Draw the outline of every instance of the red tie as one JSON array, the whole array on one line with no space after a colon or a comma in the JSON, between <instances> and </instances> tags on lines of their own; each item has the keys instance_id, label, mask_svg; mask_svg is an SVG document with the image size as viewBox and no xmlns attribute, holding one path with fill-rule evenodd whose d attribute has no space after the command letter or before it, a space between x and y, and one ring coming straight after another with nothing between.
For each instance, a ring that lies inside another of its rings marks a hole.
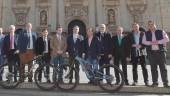
<instances>
[{"instance_id":1,"label":"red tie","mask_svg":"<svg viewBox=\"0 0 170 96\"><path fill-rule=\"evenodd\" d=\"M13 45L13 38L14 40L13 36L11 36L10 41L10 49L12 49Z\"/></svg>"}]
</instances>

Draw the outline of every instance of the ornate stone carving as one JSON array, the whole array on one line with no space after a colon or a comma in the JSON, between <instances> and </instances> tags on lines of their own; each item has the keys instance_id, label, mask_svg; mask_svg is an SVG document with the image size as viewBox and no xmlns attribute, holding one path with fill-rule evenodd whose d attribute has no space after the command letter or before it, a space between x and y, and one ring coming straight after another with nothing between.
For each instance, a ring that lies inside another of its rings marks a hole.
<instances>
[{"instance_id":1,"label":"ornate stone carving","mask_svg":"<svg viewBox=\"0 0 170 96\"><path fill-rule=\"evenodd\" d=\"M88 16L88 7L86 6L66 6L65 9L65 13L66 17L75 16Z\"/></svg>"},{"instance_id":2,"label":"ornate stone carving","mask_svg":"<svg viewBox=\"0 0 170 96\"><path fill-rule=\"evenodd\" d=\"M47 7L45 8L52 6L50 5L51 1L52 0L36 0L36 6L40 8L44 8Z\"/></svg>"},{"instance_id":3,"label":"ornate stone carving","mask_svg":"<svg viewBox=\"0 0 170 96\"><path fill-rule=\"evenodd\" d=\"M26 23L26 18L30 8L28 7L24 7L26 8L13 8L13 11L16 18L16 25L21 26L25 25Z\"/></svg>"},{"instance_id":4,"label":"ornate stone carving","mask_svg":"<svg viewBox=\"0 0 170 96\"><path fill-rule=\"evenodd\" d=\"M120 0L104 0L102 1L104 6L119 6L120 4Z\"/></svg>"},{"instance_id":5,"label":"ornate stone carving","mask_svg":"<svg viewBox=\"0 0 170 96\"><path fill-rule=\"evenodd\" d=\"M142 14L144 13L147 8L147 1L145 0L127 0L127 7L132 16L133 16L134 22L140 23L142 26L143 22L143 18Z\"/></svg>"},{"instance_id":6,"label":"ornate stone carving","mask_svg":"<svg viewBox=\"0 0 170 96\"><path fill-rule=\"evenodd\" d=\"M27 0L16 0L16 5L19 4L26 4L27 2Z\"/></svg>"}]
</instances>

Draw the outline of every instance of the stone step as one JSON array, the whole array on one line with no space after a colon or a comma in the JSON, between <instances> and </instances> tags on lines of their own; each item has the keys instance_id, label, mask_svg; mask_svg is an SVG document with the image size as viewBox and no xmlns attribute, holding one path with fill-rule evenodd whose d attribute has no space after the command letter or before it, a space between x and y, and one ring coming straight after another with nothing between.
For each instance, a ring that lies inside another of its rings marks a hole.
<instances>
[{"instance_id":1,"label":"stone step","mask_svg":"<svg viewBox=\"0 0 170 96\"><path fill-rule=\"evenodd\" d=\"M148 94L146 93L151 94L170 94L170 88L158 87L148 87L140 85L136 86L123 86L123 88L118 91L121 93L144 93ZM99 86L90 85L85 83L83 83L79 84L74 90L71 90L71 92L100 92L104 93L103 92L105 93L104 89L103 91ZM35 83L23 83L19 85L18 88L18 89L33 90L40 89L38 88L37 87ZM56 88L57 89L53 91L60 91Z\"/></svg>"}]
</instances>

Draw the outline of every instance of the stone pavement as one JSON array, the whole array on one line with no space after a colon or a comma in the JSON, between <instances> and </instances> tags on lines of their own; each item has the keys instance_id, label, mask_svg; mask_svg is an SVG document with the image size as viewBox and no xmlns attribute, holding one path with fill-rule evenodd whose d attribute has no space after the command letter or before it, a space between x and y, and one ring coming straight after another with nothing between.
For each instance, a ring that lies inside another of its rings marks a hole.
<instances>
[{"instance_id":1,"label":"stone pavement","mask_svg":"<svg viewBox=\"0 0 170 96\"><path fill-rule=\"evenodd\" d=\"M138 78L139 82L138 80L138 85L134 87L135 86L125 86L118 92L129 93L146 93L163 94L170 94L170 88L163 88L162 82L160 74L160 71L159 74L159 87L154 88L150 87L146 87L142 85L144 85L142 73L141 66L138 66L138 72L139 76ZM83 73L81 69L80 71L81 77L80 82L81 84L77 86L77 87L74 92L78 92L76 91L81 92L105 92L98 87L100 86L95 86L89 85L87 84L88 80L85 75L84 72ZM17 88L20 89L27 89L25 90L30 89L38 89L36 85L33 83L23 83ZM133 81L132 80L132 66L130 65L128 65L128 76L129 82L131 85ZM149 84L152 84L151 79L152 79L151 74L150 66L148 64L147 67L149 74ZM168 62L166 63L168 63L167 67L168 71L168 77L169 75L168 79L170 82L170 60L168 60Z\"/></svg>"},{"instance_id":2,"label":"stone pavement","mask_svg":"<svg viewBox=\"0 0 170 96\"><path fill-rule=\"evenodd\" d=\"M154 87L148 87L140 85L136 86L125 86L119 91L115 93L139 93L144 94L142 93L149 94L169 94L170 96L170 88L156 87L152 88ZM66 92L81 92L96 93L104 93L106 92L102 90L102 88L101 90L99 86L95 86L87 84L79 84L74 90L68 91ZM39 89L38 89L36 85L33 83L23 83L19 85L17 89L33 90L41 90ZM57 89L57 88L53 91L59 91L61 91Z\"/></svg>"}]
</instances>

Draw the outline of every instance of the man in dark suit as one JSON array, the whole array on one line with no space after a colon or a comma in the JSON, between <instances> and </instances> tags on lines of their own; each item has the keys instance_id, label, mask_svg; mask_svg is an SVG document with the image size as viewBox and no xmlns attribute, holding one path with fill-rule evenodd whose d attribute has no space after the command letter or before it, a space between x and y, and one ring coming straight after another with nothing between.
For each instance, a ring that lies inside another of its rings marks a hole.
<instances>
[{"instance_id":1,"label":"man in dark suit","mask_svg":"<svg viewBox=\"0 0 170 96\"><path fill-rule=\"evenodd\" d=\"M21 62L20 67L20 74L22 79L20 80L23 81L23 77L24 73L25 65L26 64L33 59L33 58L35 54L35 43L37 38L37 34L34 32L32 32L32 25L31 23L27 23L26 26L26 30L25 30L19 34L18 43L19 54L20 60L20 64ZM30 77L29 75L29 80L27 81L32 82L32 71ZM32 64L29 64L28 66L28 70L30 70L32 66Z\"/></svg>"},{"instance_id":2,"label":"man in dark suit","mask_svg":"<svg viewBox=\"0 0 170 96\"><path fill-rule=\"evenodd\" d=\"M136 86L136 85L138 81L137 67L139 62L141 65L142 70L143 74L144 82L147 87L148 85L148 72L146 66L146 59L145 61L146 56L145 58L146 54L147 56L145 47L142 43L143 34L145 34L139 30L139 24L135 23L132 26L132 33L129 34L128 37L129 44L131 57L131 60L133 68L133 81L134 81L132 85L135 86Z\"/></svg>"},{"instance_id":3,"label":"man in dark suit","mask_svg":"<svg viewBox=\"0 0 170 96\"><path fill-rule=\"evenodd\" d=\"M98 57L100 53L100 47L101 49L100 44L98 38L97 38L93 35L94 33L93 29L90 27L87 29L86 35L87 33L87 37L83 42L83 49L84 47L83 54L83 58L85 55L85 59L93 66L88 70L92 70L91 69L95 72L97 69L98 71ZM96 83L92 80L95 78L87 78L90 80L89 83L89 84L93 84ZM89 74L90 76L90 73Z\"/></svg>"},{"instance_id":4,"label":"man in dark suit","mask_svg":"<svg viewBox=\"0 0 170 96\"><path fill-rule=\"evenodd\" d=\"M18 67L17 63L19 62L17 62L19 57L18 56L17 43L18 45L17 41L18 43L18 37L15 33L15 27L14 25L10 25L9 30L10 34L5 36L2 47L2 54L5 55L8 61L9 67L9 72L14 73L14 79L15 83L17 80L17 76L16 78L17 72L17 65Z\"/></svg>"},{"instance_id":5,"label":"man in dark suit","mask_svg":"<svg viewBox=\"0 0 170 96\"><path fill-rule=\"evenodd\" d=\"M95 34L97 35L94 35L98 38L101 48L100 53L100 57L101 57L99 61L99 68L100 68L105 64L109 64L111 51L111 35L110 34L106 32L106 25L104 24L100 24L99 27L99 32ZM109 73L110 69L108 67L106 70L106 74L109 75L110 75L110 71ZM104 73L104 70L101 70L102 73Z\"/></svg>"},{"instance_id":6,"label":"man in dark suit","mask_svg":"<svg viewBox=\"0 0 170 96\"><path fill-rule=\"evenodd\" d=\"M120 64L118 63L121 61L123 71L125 80L125 85L129 85L127 77L127 62L126 60L129 54L128 52L130 52L126 49L128 49L127 43L126 36L123 35L123 27L119 26L116 28L116 36L113 36L112 39L112 54L114 58L114 63L118 68ZM120 83L120 79L118 78L120 78L118 73L116 72L115 71L116 80L116 84L119 84Z\"/></svg>"},{"instance_id":7,"label":"man in dark suit","mask_svg":"<svg viewBox=\"0 0 170 96\"><path fill-rule=\"evenodd\" d=\"M48 30L47 29L43 29L41 35L42 33L42 36L38 38L37 39L35 47L36 53L36 55L43 55L43 62L46 64L50 64L51 56L50 52L51 54L50 42L50 38L48 36ZM50 83L49 74L49 67L47 67L46 70L46 72L48 76L46 78L48 83L49 81ZM42 75L42 71L41 69L39 76L38 75L38 79L41 83Z\"/></svg>"},{"instance_id":8,"label":"man in dark suit","mask_svg":"<svg viewBox=\"0 0 170 96\"><path fill-rule=\"evenodd\" d=\"M3 40L4 40L5 35L3 34L3 30L0 26L0 64L1 66L4 62L4 56L3 56L1 51L2 51ZM2 79L1 75L3 71L1 71L0 74L0 82Z\"/></svg>"},{"instance_id":9,"label":"man in dark suit","mask_svg":"<svg viewBox=\"0 0 170 96\"><path fill-rule=\"evenodd\" d=\"M78 64L75 62L71 62L74 61L76 55L77 57L77 55L80 56L82 55L82 43L83 39L84 39L82 35L79 34L79 26L75 25L73 28L73 34L67 37L67 45L66 54L70 55L69 56L70 65L71 64L75 63L75 66L75 67L78 72L78 75L79 73L79 64ZM70 78L70 83L72 83L73 76L72 75ZM77 78L79 79L79 75L78 76ZM73 75L73 71L72 74Z\"/></svg>"}]
</instances>

